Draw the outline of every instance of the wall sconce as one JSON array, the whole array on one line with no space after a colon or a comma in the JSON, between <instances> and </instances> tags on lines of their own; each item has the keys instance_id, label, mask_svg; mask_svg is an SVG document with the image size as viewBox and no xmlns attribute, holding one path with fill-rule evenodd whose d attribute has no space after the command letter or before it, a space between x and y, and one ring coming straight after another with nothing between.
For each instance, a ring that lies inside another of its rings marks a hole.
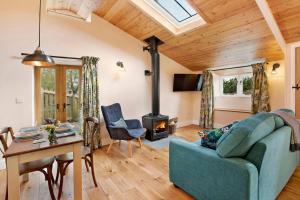
<instances>
[{"instance_id":1,"label":"wall sconce","mask_svg":"<svg viewBox=\"0 0 300 200\"><path fill-rule=\"evenodd\" d=\"M277 68L281 67L280 66L280 64L279 63L275 63L274 65L273 63L272 72L270 73L274 74L277 74Z\"/></svg>"},{"instance_id":2,"label":"wall sconce","mask_svg":"<svg viewBox=\"0 0 300 200\"><path fill-rule=\"evenodd\" d=\"M125 71L124 65L123 62L119 61L115 64L118 66L118 71Z\"/></svg>"}]
</instances>

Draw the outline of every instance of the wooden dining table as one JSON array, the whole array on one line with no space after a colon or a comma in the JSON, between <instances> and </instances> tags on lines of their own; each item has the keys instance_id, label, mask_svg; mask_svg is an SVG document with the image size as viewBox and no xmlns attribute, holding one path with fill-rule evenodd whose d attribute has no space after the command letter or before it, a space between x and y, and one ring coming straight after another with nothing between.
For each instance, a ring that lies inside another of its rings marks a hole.
<instances>
[{"instance_id":1,"label":"wooden dining table","mask_svg":"<svg viewBox=\"0 0 300 200\"><path fill-rule=\"evenodd\" d=\"M13 141L6 151L3 156L6 160L7 168L8 200L16 200L20 199L20 193L19 170L19 164L41 159L48 157L53 157L62 154L73 152L74 163L73 166L74 189L73 196L75 200L82 200L82 173L81 152L81 148L83 140L81 135L75 134L77 135L67 137L59 138L56 144L51 144L47 141L41 143L33 144L33 140L21 141Z\"/></svg>"}]
</instances>

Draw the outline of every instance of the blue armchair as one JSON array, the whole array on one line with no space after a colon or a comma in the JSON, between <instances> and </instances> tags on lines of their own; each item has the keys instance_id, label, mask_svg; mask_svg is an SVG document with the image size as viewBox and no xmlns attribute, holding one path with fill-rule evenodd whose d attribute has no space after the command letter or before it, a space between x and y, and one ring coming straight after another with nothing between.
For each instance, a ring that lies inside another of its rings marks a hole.
<instances>
[{"instance_id":1,"label":"blue armchair","mask_svg":"<svg viewBox=\"0 0 300 200\"><path fill-rule=\"evenodd\" d=\"M114 140L120 140L118 141L124 140L128 141L128 151L130 158L132 155L131 140L136 139L138 140L140 147L142 147L141 139L140 138L145 132L145 130L141 125L140 121L136 119L124 120L126 124L126 126L121 126L115 125L115 122L119 121L124 119L122 114L121 107L119 103L116 103L109 106L101 106L101 109L107 129L111 139ZM108 154L113 144L112 142L107 149Z\"/></svg>"}]
</instances>

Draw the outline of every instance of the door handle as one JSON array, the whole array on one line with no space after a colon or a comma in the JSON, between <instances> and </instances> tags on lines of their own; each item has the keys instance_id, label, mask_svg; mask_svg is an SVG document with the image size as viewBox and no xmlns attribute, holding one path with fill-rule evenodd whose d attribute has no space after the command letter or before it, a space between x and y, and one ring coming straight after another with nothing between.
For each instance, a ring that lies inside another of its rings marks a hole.
<instances>
[{"instance_id":1,"label":"door handle","mask_svg":"<svg viewBox=\"0 0 300 200\"><path fill-rule=\"evenodd\" d=\"M68 104L64 103L63 105L63 109L64 113L66 110L66 106L68 106L72 104Z\"/></svg>"},{"instance_id":2,"label":"door handle","mask_svg":"<svg viewBox=\"0 0 300 200\"><path fill-rule=\"evenodd\" d=\"M293 86L292 88L297 90L300 89L300 87L297 82L296 86Z\"/></svg>"}]
</instances>

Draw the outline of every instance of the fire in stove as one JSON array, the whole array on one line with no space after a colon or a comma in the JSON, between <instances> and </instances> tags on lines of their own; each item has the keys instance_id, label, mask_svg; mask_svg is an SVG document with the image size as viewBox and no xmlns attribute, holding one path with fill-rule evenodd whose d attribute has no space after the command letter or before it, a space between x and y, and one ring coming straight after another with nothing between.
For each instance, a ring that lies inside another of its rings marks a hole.
<instances>
[{"instance_id":1,"label":"fire in stove","mask_svg":"<svg viewBox=\"0 0 300 200\"><path fill-rule=\"evenodd\" d=\"M155 128L155 132L161 132L165 131L166 127L166 122L164 121L162 121L158 123Z\"/></svg>"}]
</instances>

